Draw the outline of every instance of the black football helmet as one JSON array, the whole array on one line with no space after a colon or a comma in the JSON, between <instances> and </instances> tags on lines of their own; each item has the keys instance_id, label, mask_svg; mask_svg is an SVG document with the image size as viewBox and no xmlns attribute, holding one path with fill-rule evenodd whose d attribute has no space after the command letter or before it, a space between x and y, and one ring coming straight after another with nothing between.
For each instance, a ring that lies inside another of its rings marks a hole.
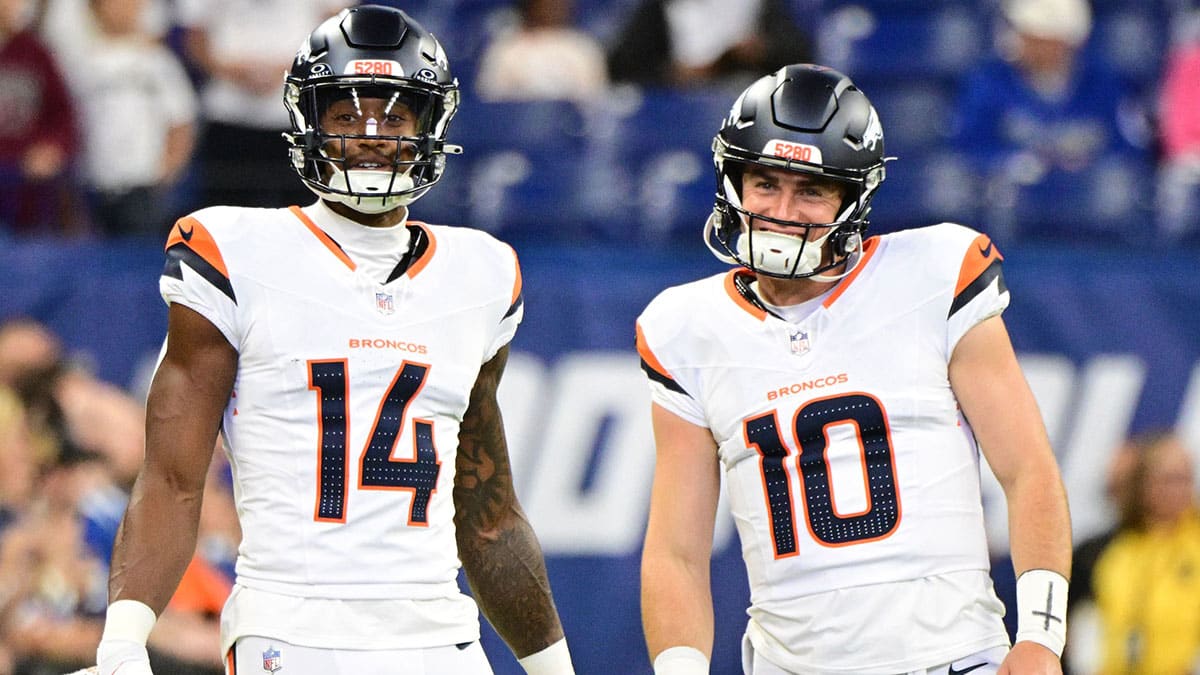
<instances>
[{"instance_id":1,"label":"black football helmet","mask_svg":"<svg viewBox=\"0 0 1200 675\"><path fill-rule=\"evenodd\" d=\"M302 44L286 78L284 99L291 118L292 132L284 135L290 143L290 163L308 187L324 199L341 202L363 213L381 213L415 201L439 180L445 168L446 153L460 153L462 148L445 144L446 130L459 105L458 81L451 74L447 56L435 37L403 11L383 6L367 5L348 8L322 23ZM362 134L331 133L322 127L322 115L336 102L350 100L358 110L361 99L381 99L388 112L402 104L417 121L415 136L388 136L380 132L380 125L369 119ZM390 149L390 172L385 166L353 167L347 163L346 148L348 139L382 139Z\"/></svg>"},{"instance_id":2,"label":"black football helmet","mask_svg":"<svg viewBox=\"0 0 1200 675\"><path fill-rule=\"evenodd\" d=\"M802 278L818 275L840 265L861 248L862 235L867 230L870 201L885 176L883 130L873 105L845 74L824 66L800 64L785 67L754 82L738 97L712 144L717 183L715 208L705 227L705 240L713 254L724 261L745 266L756 273L782 278ZM814 174L844 184L844 199L834 223L800 223L752 213L742 207L742 176L748 164ZM750 217L784 226L791 234L751 230ZM807 241L805 236L812 227L829 228L823 237ZM832 258L821 255L827 242Z\"/></svg>"}]
</instances>

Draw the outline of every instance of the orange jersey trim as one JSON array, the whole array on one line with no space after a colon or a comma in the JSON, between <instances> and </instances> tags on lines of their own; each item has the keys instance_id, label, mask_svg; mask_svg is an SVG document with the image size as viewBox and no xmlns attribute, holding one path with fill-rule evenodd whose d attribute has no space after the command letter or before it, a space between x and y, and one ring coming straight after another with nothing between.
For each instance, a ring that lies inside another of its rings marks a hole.
<instances>
[{"instance_id":1,"label":"orange jersey trim","mask_svg":"<svg viewBox=\"0 0 1200 675\"><path fill-rule=\"evenodd\" d=\"M645 364L663 377L674 381L674 380L649 347L640 325L635 325L636 343L637 352Z\"/></svg>"},{"instance_id":2,"label":"orange jersey trim","mask_svg":"<svg viewBox=\"0 0 1200 675\"><path fill-rule=\"evenodd\" d=\"M956 298L961 293L977 279L997 260L1003 260L1003 257L988 236L981 233L972 243L964 256L960 269L960 273L956 285L954 294Z\"/></svg>"},{"instance_id":3,"label":"orange jersey trim","mask_svg":"<svg viewBox=\"0 0 1200 675\"><path fill-rule=\"evenodd\" d=\"M425 250L420 257L411 264L405 273L410 279L415 278L427 265L432 258L436 251L437 243L432 231L425 223L415 221L408 223L418 227L423 231L427 239L428 244Z\"/></svg>"},{"instance_id":4,"label":"orange jersey trim","mask_svg":"<svg viewBox=\"0 0 1200 675\"><path fill-rule=\"evenodd\" d=\"M838 285L822 304L827 310L845 292L867 265L879 247L880 240L878 236L867 239L864 243L862 258L857 265Z\"/></svg>"},{"instance_id":5,"label":"orange jersey trim","mask_svg":"<svg viewBox=\"0 0 1200 675\"><path fill-rule=\"evenodd\" d=\"M164 249L168 249L177 244L181 244L193 251L227 279L229 279L229 273L214 239L204 226L194 217L188 216L178 220L172 229Z\"/></svg>"},{"instance_id":6,"label":"orange jersey trim","mask_svg":"<svg viewBox=\"0 0 1200 675\"><path fill-rule=\"evenodd\" d=\"M515 275L514 286L510 301L510 307L521 296L523 285L522 275L520 265L515 250L513 251L514 259Z\"/></svg>"},{"instance_id":7,"label":"orange jersey trim","mask_svg":"<svg viewBox=\"0 0 1200 675\"><path fill-rule=\"evenodd\" d=\"M322 230L297 206L290 206L289 209L309 230L323 244L340 260L352 271L356 269L356 265L336 243Z\"/></svg>"},{"instance_id":8,"label":"orange jersey trim","mask_svg":"<svg viewBox=\"0 0 1200 675\"><path fill-rule=\"evenodd\" d=\"M735 279L738 274L750 274L739 268L735 268L726 275L724 282L724 287L728 295L737 305L760 321L765 321L767 315L766 311L755 306L742 296L735 284Z\"/></svg>"}]
</instances>

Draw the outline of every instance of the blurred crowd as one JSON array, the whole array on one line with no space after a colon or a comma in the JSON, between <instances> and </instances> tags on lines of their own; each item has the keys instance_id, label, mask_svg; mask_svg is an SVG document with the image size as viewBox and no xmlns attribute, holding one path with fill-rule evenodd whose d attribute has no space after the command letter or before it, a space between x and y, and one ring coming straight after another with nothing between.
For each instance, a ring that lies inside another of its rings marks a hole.
<instances>
[{"instance_id":1,"label":"blurred crowd","mask_svg":"<svg viewBox=\"0 0 1200 675\"><path fill-rule=\"evenodd\" d=\"M144 406L127 392L94 377L65 352L57 337L35 321L14 318L0 326L0 487L0 675L56 675L93 664L107 602L108 561L122 513L144 453ZM240 536L233 504L228 470L221 453L216 451L205 496L198 549L180 587L150 640L153 660L163 672L193 675L221 673L218 614L232 585L232 563Z\"/></svg>"},{"instance_id":2,"label":"blurred crowd","mask_svg":"<svg viewBox=\"0 0 1200 675\"><path fill-rule=\"evenodd\" d=\"M752 78L788 62L818 61L844 69L872 95L901 159L916 162L893 172L920 194L879 200L894 211L921 205L918 217L966 220L1002 241L1042 237L1122 242L1131 228L1164 244L1200 243L1200 23L1194 0L1149 0L1134 4L1103 0L944 0L932 3L891 3L874 0L617 0L376 0L411 11L447 43L467 101L458 129L469 138L538 126L562 137L608 146L537 171L537 140L519 134L498 143L521 160L468 157L458 170L467 176L446 199L460 205L525 180L543 180L549 213L568 221L581 201L598 221L635 205L634 219L656 220L673 197L653 186L692 181L702 202L711 201L710 175L688 157L629 157L627 146L646 136L672 136L651 109L655 99L677 95L721 102ZM282 74L307 29L342 6L336 0L0 0L0 236L162 237L177 216L212 203L274 207L313 199L289 170L280 133L289 127L281 96ZM522 105L554 100L585 108L586 124L524 125ZM702 157L716 121L707 102L694 111L702 132L684 140ZM625 115L647 128L608 133L596 117ZM571 228L548 225L539 212L534 235L560 236ZM891 99L898 82L933 96ZM965 167L931 156L934 149L956 150ZM703 202L687 213L681 234L693 237L692 216L708 208ZM605 167L597 173L563 165L584 162ZM641 228L648 233L675 227L647 221ZM575 182L554 183L555 175L578 171ZM473 104L484 111L466 120ZM1141 61L1128 67L1127 51Z\"/></svg>"}]
</instances>

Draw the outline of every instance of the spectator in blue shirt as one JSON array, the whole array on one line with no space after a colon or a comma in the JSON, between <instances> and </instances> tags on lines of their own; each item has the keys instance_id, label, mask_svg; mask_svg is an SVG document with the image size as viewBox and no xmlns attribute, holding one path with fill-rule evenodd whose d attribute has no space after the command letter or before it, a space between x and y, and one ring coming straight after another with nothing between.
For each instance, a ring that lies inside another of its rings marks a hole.
<instances>
[{"instance_id":1,"label":"spectator in blue shirt","mask_svg":"<svg viewBox=\"0 0 1200 675\"><path fill-rule=\"evenodd\" d=\"M1010 213L1017 189L1043 187L1048 194L1076 194L1062 186L1089 179L1080 174L1110 156L1142 159L1144 153L1122 129L1123 109L1132 103L1133 91L1101 57L1086 48L1092 28L1092 10L1087 0L1005 0L1001 6L1002 25L994 58L982 63L965 77L958 105L954 133L955 145L973 157L989 185L989 197L996 211Z\"/></svg>"},{"instance_id":2,"label":"spectator in blue shirt","mask_svg":"<svg viewBox=\"0 0 1200 675\"><path fill-rule=\"evenodd\" d=\"M1051 168L1078 169L1095 159L1096 155L1122 143L1117 121L1117 105L1126 94L1118 78L1097 59L1089 58L1083 49L1091 30L1091 10L1086 0L1010 0L1003 5L1002 16L1007 25L1002 30L997 50L999 58L988 61L969 74L965 82L959 109L958 134L986 160L1000 161L1013 152L1030 152Z\"/></svg>"}]
</instances>

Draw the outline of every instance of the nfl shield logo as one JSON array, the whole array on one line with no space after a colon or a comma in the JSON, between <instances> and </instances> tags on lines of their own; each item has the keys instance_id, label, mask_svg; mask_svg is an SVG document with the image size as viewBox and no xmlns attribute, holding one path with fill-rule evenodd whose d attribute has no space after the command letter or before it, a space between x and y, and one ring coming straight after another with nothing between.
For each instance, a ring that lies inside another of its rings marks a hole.
<instances>
[{"instance_id":1,"label":"nfl shield logo","mask_svg":"<svg viewBox=\"0 0 1200 675\"><path fill-rule=\"evenodd\" d=\"M790 347L793 354L800 355L804 354L810 350L810 340L807 332L797 330L790 333Z\"/></svg>"},{"instance_id":2,"label":"nfl shield logo","mask_svg":"<svg viewBox=\"0 0 1200 675\"><path fill-rule=\"evenodd\" d=\"M394 311L394 298L392 294L384 292L377 292L375 295L377 311L385 315L391 315Z\"/></svg>"},{"instance_id":3,"label":"nfl shield logo","mask_svg":"<svg viewBox=\"0 0 1200 675\"><path fill-rule=\"evenodd\" d=\"M262 653L263 663L263 670L267 672L274 673L282 669L281 652L272 647Z\"/></svg>"}]
</instances>

